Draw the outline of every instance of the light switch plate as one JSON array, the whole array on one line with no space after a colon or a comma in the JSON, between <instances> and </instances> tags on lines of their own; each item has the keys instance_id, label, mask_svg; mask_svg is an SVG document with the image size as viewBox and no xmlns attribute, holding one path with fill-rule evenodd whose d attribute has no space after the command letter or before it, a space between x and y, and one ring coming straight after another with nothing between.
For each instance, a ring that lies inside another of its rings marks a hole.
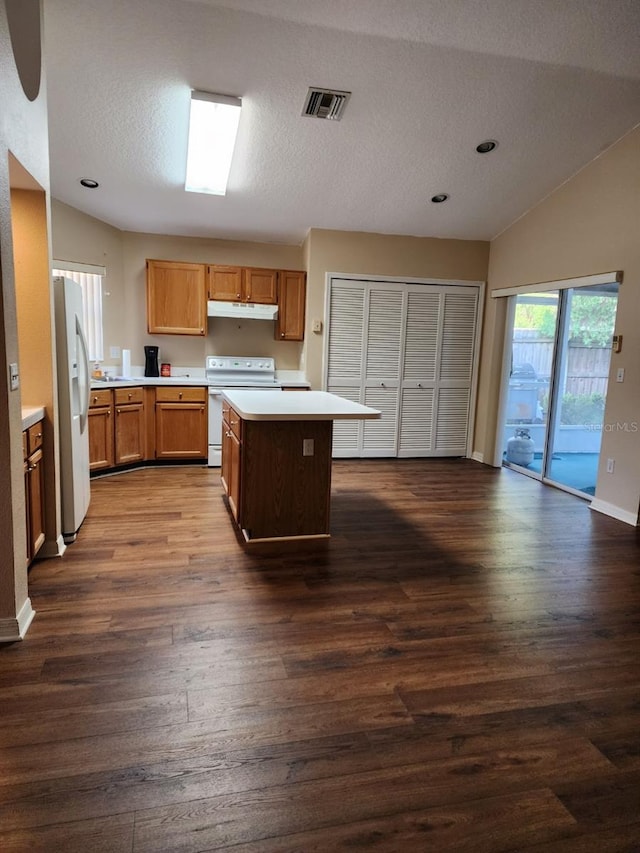
<instances>
[{"instance_id":1,"label":"light switch plate","mask_svg":"<svg viewBox=\"0 0 640 853\"><path fill-rule=\"evenodd\" d=\"M19 389L19 380L18 363L9 363L9 372L10 390L13 391Z\"/></svg>"},{"instance_id":2,"label":"light switch plate","mask_svg":"<svg viewBox=\"0 0 640 853\"><path fill-rule=\"evenodd\" d=\"M621 367L617 369L616 380L619 384L620 383L624 382L625 368Z\"/></svg>"},{"instance_id":3,"label":"light switch plate","mask_svg":"<svg viewBox=\"0 0 640 853\"><path fill-rule=\"evenodd\" d=\"M314 439L303 439L303 456L314 456Z\"/></svg>"}]
</instances>

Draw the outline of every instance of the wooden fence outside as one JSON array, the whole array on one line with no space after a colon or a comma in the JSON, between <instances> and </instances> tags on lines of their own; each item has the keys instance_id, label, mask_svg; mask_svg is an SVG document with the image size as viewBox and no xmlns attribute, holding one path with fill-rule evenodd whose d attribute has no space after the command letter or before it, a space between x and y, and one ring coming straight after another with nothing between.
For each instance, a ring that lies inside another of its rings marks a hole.
<instances>
[{"instance_id":1,"label":"wooden fence outside","mask_svg":"<svg viewBox=\"0 0 640 853\"><path fill-rule=\"evenodd\" d=\"M611 352L611 348L576 346L569 345L568 352L565 392L577 395L591 395L597 393L606 396ZM539 379L550 378L553 350L553 342L548 340L518 339L513 340L513 366L528 364L533 366Z\"/></svg>"}]
</instances>

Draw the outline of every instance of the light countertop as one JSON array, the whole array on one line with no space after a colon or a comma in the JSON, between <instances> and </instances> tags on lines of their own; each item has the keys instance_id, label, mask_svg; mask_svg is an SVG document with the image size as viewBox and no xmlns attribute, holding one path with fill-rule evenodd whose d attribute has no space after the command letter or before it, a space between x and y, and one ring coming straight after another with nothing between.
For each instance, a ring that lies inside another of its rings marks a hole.
<instances>
[{"instance_id":1,"label":"light countertop","mask_svg":"<svg viewBox=\"0 0 640 853\"><path fill-rule=\"evenodd\" d=\"M182 376L174 376L170 377L134 377L126 379L91 379L91 390L139 386L195 386L206 387L209 383L204 377Z\"/></svg>"},{"instance_id":2,"label":"light countertop","mask_svg":"<svg viewBox=\"0 0 640 853\"><path fill-rule=\"evenodd\" d=\"M380 419L381 411L354 402L334 394L320 391L310 391L303 393L283 393L279 391L255 390L229 390L223 391L223 395L238 414L246 420L268 421L281 420L331 420L354 419Z\"/></svg>"},{"instance_id":3,"label":"light countertop","mask_svg":"<svg viewBox=\"0 0 640 853\"><path fill-rule=\"evenodd\" d=\"M22 429L23 431L28 429L39 421L45 418L45 407L22 407L21 413L22 419Z\"/></svg>"}]
</instances>

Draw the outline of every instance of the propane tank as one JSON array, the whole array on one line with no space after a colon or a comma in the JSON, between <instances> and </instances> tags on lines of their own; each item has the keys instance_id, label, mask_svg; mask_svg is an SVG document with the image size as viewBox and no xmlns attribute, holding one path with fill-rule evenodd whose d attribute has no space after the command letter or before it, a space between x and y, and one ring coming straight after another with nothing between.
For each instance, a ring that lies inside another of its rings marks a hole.
<instances>
[{"instance_id":1,"label":"propane tank","mask_svg":"<svg viewBox=\"0 0 640 853\"><path fill-rule=\"evenodd\" d=\"M507 461L526 467L534 460L534 440L531 438L528 430L520 428L515 430L515 435L507 441L506 457Z\"/></svg>"}]
</instances>

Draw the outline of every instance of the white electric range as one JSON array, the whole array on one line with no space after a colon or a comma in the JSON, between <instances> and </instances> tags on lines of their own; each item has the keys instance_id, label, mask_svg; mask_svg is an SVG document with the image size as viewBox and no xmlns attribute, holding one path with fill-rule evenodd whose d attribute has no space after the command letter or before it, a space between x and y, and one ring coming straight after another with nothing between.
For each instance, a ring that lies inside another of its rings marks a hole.
<instances>
[{"instance_id":1,"label":"white electric range","mask_svg":"<svg viewBox=\"0 0 640 853\"><path fill-rule=\"evenodd\" d=\"M222 427L222 392L227 389L238 388L276 390L282 387L275 377L275 362L273 358L265 357L207 356L205 367L205 375L208 386L208 466L218 468L221 464Z\"/></svg>"}]
</instances>

